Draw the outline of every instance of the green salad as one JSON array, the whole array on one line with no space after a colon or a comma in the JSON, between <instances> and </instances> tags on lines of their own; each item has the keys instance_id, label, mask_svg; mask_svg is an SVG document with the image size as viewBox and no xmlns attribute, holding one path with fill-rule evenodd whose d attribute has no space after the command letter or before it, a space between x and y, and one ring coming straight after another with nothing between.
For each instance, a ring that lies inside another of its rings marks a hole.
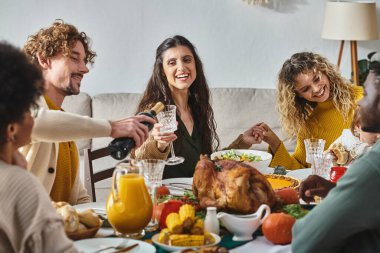
<instances>
[{"instance_id":1,"label":"green salad","mask_svg":"<svg viewBox=\"0 0 380 253\"><path fill-rule=\"evenodd\" d=\"M249 162L253 162L262 161L262 160L261 156L257 155L247 154L249 153L243 153L240 155L236 154L235 150L231 149L233 150L230 150L219 157L216 158L221 159L225 159L239 161Z\"/></svg>"}]
</instances>

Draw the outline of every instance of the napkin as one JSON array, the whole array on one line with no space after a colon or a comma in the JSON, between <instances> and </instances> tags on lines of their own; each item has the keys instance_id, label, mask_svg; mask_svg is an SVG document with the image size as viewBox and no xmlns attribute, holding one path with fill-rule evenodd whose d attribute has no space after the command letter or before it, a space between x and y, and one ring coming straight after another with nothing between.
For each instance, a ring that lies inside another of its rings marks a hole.
<instances>
[{"instance_id":1,"label":"napkin","mask_svg":"<svg viewBox=\"0 0 380 253\"><path fill-rule=\"evenodd\" d=\"M234 249L233 248L233 252L239 253L254 252L277 253L291 253L291 246L290 244L286 245L276 245L267 240L264 236L257 236L256 239Z\"/></svg>"}]
</instances>

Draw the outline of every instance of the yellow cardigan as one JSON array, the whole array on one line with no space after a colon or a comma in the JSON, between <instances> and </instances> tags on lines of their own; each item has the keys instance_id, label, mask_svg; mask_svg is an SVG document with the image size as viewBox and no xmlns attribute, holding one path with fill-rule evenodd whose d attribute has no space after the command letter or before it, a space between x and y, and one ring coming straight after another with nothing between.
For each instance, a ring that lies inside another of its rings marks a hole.
<instances>
[{"instance_id":1,"label":"yellow cardigan","mask_svg":"<svg viewBox=\"0 0 380 253\"><path fill-rule=\"evenodd\" d=\"M312 137L326 140L325 149L329 147L341 134L343 130L349 128L352 120L353 112L350 113L349 119L345 122L343 117L335 107L332 101L331 100L321 103L319 103L312 113L309 122L307 122L307 128L311 130L310 132ZM280 165L291 170L308 167L309 164L305 163L306 155L304 143L304 138L300 137L305 130L301 129L296 139L296 147L294 152L291 156L282 142L275 154L272 154L273 158L270 167L274 167ZM355 86L355 102L359 101L363 95L363 88L359 86ZM312 124L311 119L316 119L317 124Z\"/></svg>"}]
</instances>

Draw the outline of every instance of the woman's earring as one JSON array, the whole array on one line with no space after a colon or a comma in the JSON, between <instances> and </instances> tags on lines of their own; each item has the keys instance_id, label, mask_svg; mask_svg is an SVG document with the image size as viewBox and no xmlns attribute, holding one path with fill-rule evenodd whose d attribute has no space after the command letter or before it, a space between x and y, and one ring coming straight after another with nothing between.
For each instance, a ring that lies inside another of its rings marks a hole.
<instances>
[{"instance_id":1,"label":"woman's earring","mask_svg":"<svg viewBox=\"0 0 380 253\"><path fill-rule=\"evenodd\" d=\"M359 138L360 134L359 130L355 129L354 132L354 136Z\"/></svg>"},{"instance_id":2,"label":"woman's earring","mask_svg":"<svg viewBox=\"0 0 380 253\"><path fill-rule=\"evenodd\" d=\"M15 143L16 140L15 135L13 135L9 137L8 141L13 142L11 143Z\"/></svg>"}]
</instances>

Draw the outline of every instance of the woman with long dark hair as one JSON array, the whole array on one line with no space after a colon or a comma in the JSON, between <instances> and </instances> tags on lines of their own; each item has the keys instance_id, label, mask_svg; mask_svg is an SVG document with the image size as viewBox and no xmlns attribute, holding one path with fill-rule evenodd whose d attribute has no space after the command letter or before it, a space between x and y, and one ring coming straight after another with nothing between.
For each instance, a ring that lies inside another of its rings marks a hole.
<instances>
[{"instance_id":1,"label":"woman with long dark hair","mask_svg":"<svg viewBox=\"0 0 380 253\"><path fill-rule=\"evenodd\" d=\"M210 103L210 92L203 69L202 63L192 43L183 36L176 35L163 41L156 51L156 58L152 75L138 107L137 111L142 111L147 110L159 101L167 105L176 105L177 111L178 130L174 133L159 133L160 124L156 124L152 132L151 136L140 148L135 151L135 157L139 159L148 158L153 158L166 159L169 152L169 144L173 141L174 149L176 154L185 158L185 163L173 166L166 166L164 172L164 178L181 177L192 177L197 162L200 154L207 154L209 155L219 147L219 139L216 133L216 125L213 110ZM248 147L253 143L254 137L247 132L236 140L231 147L239 148Z\"/></svg>"}]
</instances>

